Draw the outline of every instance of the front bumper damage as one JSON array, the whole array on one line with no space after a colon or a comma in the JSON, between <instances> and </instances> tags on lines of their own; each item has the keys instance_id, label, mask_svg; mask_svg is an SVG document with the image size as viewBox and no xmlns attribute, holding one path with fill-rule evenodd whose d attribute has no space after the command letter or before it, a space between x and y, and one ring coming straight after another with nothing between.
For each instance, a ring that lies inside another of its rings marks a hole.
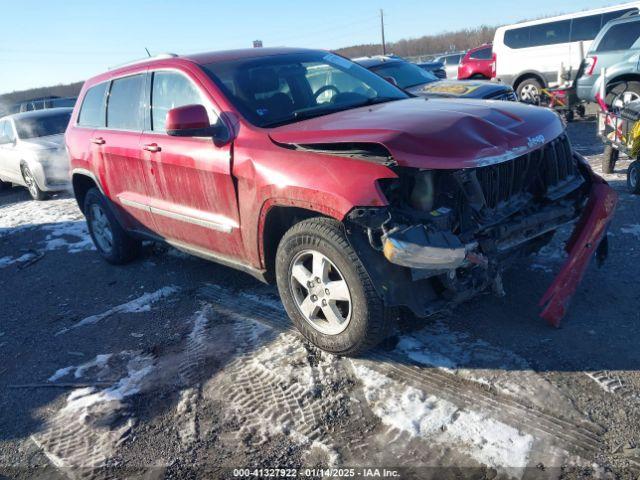
<instances>
[{"instance_id":1,"label":"front bumper damage","mask_svg":"<svg viewBox=\"0 0 640 480\"><path fill-rule=\"evenodd\" d=\"M489 242L482 236L462 239L450 231L435 231L422 223L393 227L385 231L377 245L383 261L371 261L375 256L365 247L376 246L376 242L372 242L371 227L388 224L392 216L390 212L377 212L355 211L350 219L368 230L368 246L352 234L352 241L367 264L375 284L380 285L380 292L391 305L406 305L421 317L447 308L442 304L456 304L491 286L496 293L502 292L501 271L512 254L519 251L525 255L545 244L560 226L576 223L573 232L565 247L568 256L559 273L540 301L541 315L549 324L558 327L567 310L569 303L586 271L592 257L596 254L599 262L603 262L607 252L606 230L613 216L617 200L616 192L601 178L592 171L585 159L574 152L575 161L579 164L587 183L581 187L582 203L559 198L539 211L513 215L506 221L492 227L496 239ZM435 278L440 288L433 289L426 280ZM421 304L418 296L425 299Z\"/></svg>"}]
</instances>

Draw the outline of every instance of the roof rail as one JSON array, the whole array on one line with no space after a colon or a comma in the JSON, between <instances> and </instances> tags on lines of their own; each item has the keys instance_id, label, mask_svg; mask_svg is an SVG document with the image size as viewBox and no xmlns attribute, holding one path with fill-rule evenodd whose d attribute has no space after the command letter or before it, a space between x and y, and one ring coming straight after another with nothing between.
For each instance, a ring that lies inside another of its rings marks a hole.
<instances>
[{"instance_id":1,"label":"roof rail","mask_svg":"<svg viewBox=\"0 0 640 480\"><path fill-rule=\"evenodd\" d=\"M156 55L134 60L110 67L109 66L109 70L111 70L137 64L144 63L150 61L163 59L179 57L179 55L174 53L161 53Z\"/></svg>"},{"instance_id":2,"label":"roof rail","mask_svg":"<svg viewBox=\"0 0 640 480\"><path fill-rule=\"evenodd\" d=\"M630 17L636 15L640 14L639 13L637 9L633 10L629 10L631 11L627 12L621 16L614 19L618 19Z\"/></svg>"}]
</instances>

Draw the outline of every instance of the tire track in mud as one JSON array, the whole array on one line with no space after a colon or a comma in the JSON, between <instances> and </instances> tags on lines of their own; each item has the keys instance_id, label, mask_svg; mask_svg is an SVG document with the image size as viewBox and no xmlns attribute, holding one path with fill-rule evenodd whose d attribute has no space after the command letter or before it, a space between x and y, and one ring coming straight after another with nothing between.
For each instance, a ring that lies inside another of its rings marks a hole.
<instances>
[{"instance_id":1,"label":"tire track in mud","mask_svg":"<svg viewBox=\"0 0 640 480\"><path fill-rule=\"evenodd\" d=\"M507 424L535 433L555 446L587 458L593 458L594 454L601 450L603 429L586 418L582 421L573 421L555 413L535 406L522 399L499 393L489 391L480 384L438 368L427 368L395 352L387 352L379 348L358 360L368 367L403 384L431 392L461 407L472 409L482 408ZM234 293L215 285L207 285L198 290L198 295L203 299L214 303L227 314L239 318L250 318L284 332L296 332L278 301L265 296L264 298L241 293ZM236 309L240 297L242 301L242 314L234 313L232 309Z\"/></svg>"}]
</instances>

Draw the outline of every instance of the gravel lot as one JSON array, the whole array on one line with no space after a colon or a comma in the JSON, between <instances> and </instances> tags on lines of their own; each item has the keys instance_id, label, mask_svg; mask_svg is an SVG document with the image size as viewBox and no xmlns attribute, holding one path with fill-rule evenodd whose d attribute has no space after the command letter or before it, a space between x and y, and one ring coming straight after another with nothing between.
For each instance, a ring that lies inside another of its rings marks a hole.
<instances>
[{"instance_id":1,"label":"gravel lot","mask_svg":"<svg viewBox=\"0 0 640 480\"><path fill-rule=\"evenodd\" d=\"M453 314L424 321L407 320L400 325L396 337L363 358L352 360L329 356L304 343L291 328L273 287L264 286L247 275L149 243L141 259L125 267L108 266L95 254L82 217L70 196L61 195L42 203L32 202L21 188L0 194L0 478L233 478L233 468L357 467L356 477L363 467L395 469L404 478L638 478L640 474L640 305L638 282L640 259L640 197L627 194L624 175L628 162L621 161L615 174L606 177L620 193L619 209L610 230L611 256L603 268L591 266L560 329L552 329L539 319L537 302L562 263L564 232L539 254L514 268L504 279L507 297L482 296L458 308ZM602 146L595 136L595 122L581 121L568 126L573 145L599 169Z\"/></svg>"}]
</instances>

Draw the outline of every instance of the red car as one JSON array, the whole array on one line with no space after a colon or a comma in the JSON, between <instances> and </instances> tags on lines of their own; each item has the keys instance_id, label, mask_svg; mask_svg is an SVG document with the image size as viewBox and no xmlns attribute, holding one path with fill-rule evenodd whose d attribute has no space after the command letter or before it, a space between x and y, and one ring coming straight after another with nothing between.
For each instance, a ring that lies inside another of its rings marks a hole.
<instances>
[{"instance_id":1,"label":"red car","mask_svg":"<svg viewBox=\"0 0 640 480\"><path fill-rule=\"evenodd\" d=\"M276 281L285 308L298 329L317 346L338 354L354 354L378 343L389 330L401 308L425 317L487 290L501 291L501 273L510 261L536 251L548 242L557 228L580 218L569 246L569 261L545 296L543 316L556 325L596 249L604 256L604 232L613 212L617 196L571 147L560 118L551 111L517 103L414 98L377 75L344 58L324 51L267 48L147 59L92 78L84 85L66 134L75 195L97 249L106 260L117 265L134 259L144 238L163 241L187 252L245 271L265 281Z\"/></svg>"},{"instance_id":2,"label":"red car","mask_svg":"<svg viewBox=\"0 0 640 480\"><path fill-rule=\"evenodd\" d=\"M458 68L458 79L490 79L495 77L495 56L492 51L492 44L486 44L468 51L462 59Z\"/></svg>"}]
</instances>

